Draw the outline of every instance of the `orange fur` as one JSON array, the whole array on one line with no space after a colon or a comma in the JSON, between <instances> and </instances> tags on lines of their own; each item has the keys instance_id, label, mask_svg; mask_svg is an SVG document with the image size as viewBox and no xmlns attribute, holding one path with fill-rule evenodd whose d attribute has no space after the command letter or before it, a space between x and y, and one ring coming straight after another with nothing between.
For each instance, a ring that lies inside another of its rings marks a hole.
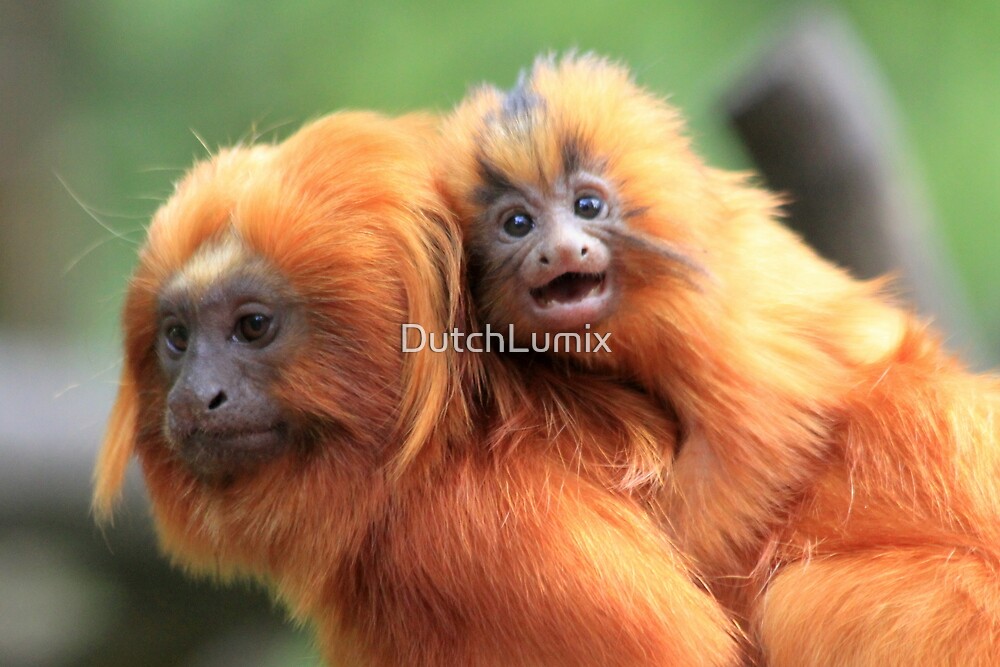
<instances>
[{"instance_id":1,"label":"orange fur","mask_svg":"<svg viewBox=\"0 0 1000 667\"><path fill-rule=\"evenodd\" d=\"M464 325L460 235L431 178L433 121L415 116L391 121L372 114L344 113L315 122L280 145L230 149L195 167L153 220L124 304L125 364L120 390L96 473L94 505L98 517L110 517L127 460L137 454L149 490L162 547L176 563L192 572L257 579L268 584L296 618L312 620L325 656L338 665L726 665L736 660L734 629L719 606L692 582L685 563L650 517L659 501L674 440L673 424L641 394L609 380L582 385L538 359L512 364L490 355L400 351L401 323L416 323L436 333ZM199 479L172 451L164 432L165 378L157 363L157 294L175 275L201 275L191 267L219 244L271 268L307 310L307 339L282 367L274 392L287 409L323 424L309 440L220 484Z\"/></svg>"},{"instance_id":2,"label":"orange fur","mask_svg":"<svg viewBox=\"0 0 1000 667\"><path fill-rule=\"evenodd\" d=\"M546 193L561 181L567 145L586 157L613 189L628 228L627 239L612 249L622 295L616 311L592 330L611 333L612 354L571 354L575 366L610 371L637 381L676 412L686 436L671 474L667 514L680 547L693 557L715 594L748 623L768 665L992 664L1000 652L1000 501L997 409L1000 390L996 378L972 375L943 350L936 336L886 295L881 282L862 283L821 259L777 221L778 199L747 184L745 177L711 170L691 151L676 111L632 83L626 70L593 56L542 59L509 97L488 87L471 94L444 126L448 165L444 179L473 246L485 214L479 201L486 164L494 181ZM503 286L504 275L483 275L474 290L492 326L513 324L523 337L532 332Z\"/></svg>"}]
</instances>

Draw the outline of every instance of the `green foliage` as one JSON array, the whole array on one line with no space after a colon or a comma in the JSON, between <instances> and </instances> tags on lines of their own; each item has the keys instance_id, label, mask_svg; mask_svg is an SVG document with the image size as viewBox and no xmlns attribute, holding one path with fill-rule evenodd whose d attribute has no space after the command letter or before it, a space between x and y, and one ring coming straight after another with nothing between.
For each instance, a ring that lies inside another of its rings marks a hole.
<instances>
[{"instance_id":1,"label":"green foliage","mask_svg":"<svg viewBox=\"0 0 1000 667\"><path fill-rule=\"evenodd\" d=\"M62 176L89 204L126 213L129 219L112 221L118 228L137 230L185 167L205 153L195 133L212 149L254 134L281 138L306 120L339 108L373 108L392 113L421 108L447 110L476 82L491 81L507 86L538 52L590 49L629 62L640 82L671 97L689 116L697 145L718 165L746 166L723 126L716 105L719 95L767 35L800 5L789 1L647 3L643 1L580 0L573 4L516 0L506 3L459 3L431 0L418 3L240 2L233 0L162 2L105 0L62 4L63 82L68 95L59 134ZM944 253L956 262L984 324L1000 331L1000 316L992 313L1000 295L993 259L1000 241L1000 154L999 7L996 2L870 2L847 0L841 4L882 68L902 112L905 133L929 189L946 245ZM103 307L96 319L90 303L119 294L135 250L127 244L115 243L100 247L75 269L81 279L71 281L79 327L105 337L112 326ZM92 224L94 239L105 233L79 214L77 224Z\"/></svg>"}]
</instances>

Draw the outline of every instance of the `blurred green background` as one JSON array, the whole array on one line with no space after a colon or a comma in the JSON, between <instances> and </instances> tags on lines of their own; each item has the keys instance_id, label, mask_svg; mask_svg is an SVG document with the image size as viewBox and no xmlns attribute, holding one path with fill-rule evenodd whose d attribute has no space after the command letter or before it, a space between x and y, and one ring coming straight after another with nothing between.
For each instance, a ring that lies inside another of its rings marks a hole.
<instances>
[{"instance_id":1,"label":"blurred green background","mask_svg":"<svg viewBox=\"0 0 1000 667\"><path fill-rule=\"evenodd\" d=\"M670 97L688 116L696 146L716 165L735 168L751 166L725 124L718 101L776 33L808 4L786 0L617 1L462 3L433 0L403 3L106 0L29 2L0 1L0 365L0 420L0 451L9 462L7 492L0 492L0 581L0 665L137 665L312 664L306 636L289 629L261 595L190 583L155 558L142 500L132 495L126 525L100 534L86 515L86 483L117 373L118 309L144 223L187 167L210 150L252 135L279 140L307 120L340 108L372 108L392 113L424 108L446 111L475 83L488 80L507 87L540 51L594 50L629 63L640 83ZM927 191L940 257L952 264L971 305L973 322L992 351L1000 342L1000 268L1000 4L994 0L844 1L824 5L844 13L873 59L898 112L908 166ZM67 419L66 435L37 431L31 422L57 421ZM67 470L55 483L44 472L60 465Z\"/></svg>"}]
</instances>

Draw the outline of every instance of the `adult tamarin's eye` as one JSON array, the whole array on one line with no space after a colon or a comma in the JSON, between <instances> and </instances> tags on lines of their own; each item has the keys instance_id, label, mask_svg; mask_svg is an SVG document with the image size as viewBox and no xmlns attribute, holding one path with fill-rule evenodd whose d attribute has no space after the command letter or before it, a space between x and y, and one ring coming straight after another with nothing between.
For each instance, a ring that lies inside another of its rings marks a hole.
<instances>
[{"instance_id":1,"label":"adult tamarin's eye","mask_svg":"<svg viewBox=\"0 0 1000 667\"><path fill-rule=\"evenodd\" d=\"M254 342L264 337L269 332L272 322L272 318L260 313L255 313L241 317L237 324L237 336L239 340L247 342Z\"/></svg>"},{"instance_id":2,"label":"adult tamarin's eye","mask_svg":"<svg viewBox=\"0 0 1000 667\"><path fill-rule=\"evenodd\" d=\"M187 349L189 334L188 330L185 326L178 324L173 324L166 329L165 334L166 343L170 351L178 354L182 353Z\"/></svg>"},{"instance_id":3,"label":"adult tamarin's eye","mask_svg":"<svg viewBox=\"0 0 1000 667\"><path fill-rule=\"evenodd\" d=\"M587 195L577 198L574 204L574 211L576 216L586 219L594 219L599 215L604 207L604 202L602 198L594 195Z\"/></svg>"},{"instance_id":4,"label":"adult tamarin's eye","mask_svg":"<svg viewBox=\"0 0 1000 667\"><path fill-rule=\"evenodd\" d=\"M517 238L524 237L533 229L535 224L533 219L527 213L519 212L511 215L506 219L503 225L504 231L509 235Z\"/></svg>"}]
</instances>

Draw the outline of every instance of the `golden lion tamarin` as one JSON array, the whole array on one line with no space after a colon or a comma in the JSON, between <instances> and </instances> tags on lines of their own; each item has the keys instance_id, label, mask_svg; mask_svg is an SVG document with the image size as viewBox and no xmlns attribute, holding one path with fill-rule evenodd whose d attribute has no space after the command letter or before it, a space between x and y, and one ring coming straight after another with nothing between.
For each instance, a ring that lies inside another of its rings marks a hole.
<instances>
[{"instance_id":1,"label":"golden lion tamarin","mask_svg":"<svg viewBox=\"0 0 1000 667\"><path fill-rule=\"evenodd\" d=\"M675 424L640 393L611 381L581 384L539 359L509 363L496 355L429 351L402 353L401 332L404 322L440 333L467 327L460 233L433 180L435 121L418 116L392 120L365 113L341 113L310 124L281 144L228 149L192 169L153 220L124 304L125 356L121 385L96 470L94 505L98 518L109 518L128 460L138 455L163 549L189 572L263 580L296 618L313 622L323 654L337 665L726 665L738 660L734 628L719 605L697 586L652 516L671 459Z\"/></svg>"},{"instance_id":2,"label":"golden lion tamarin","mask_svg":"<svg viewBox=\"0 0 1000 667\"><path fill-rule=\"evenodd\" d=\"M1000 653L1000 449L997 437L1000 387L994 378L972 375L943 350L936 336L886 295L883 282L860 282L821 259L777 221L778 198L749 185L745 177L710 169L692 152L676 111L632 83L626 70L593 55L539 60L510 93L483 86L462 103L443 128L447 160L442 176L465 231L473 294L487 324L513 329L515 340L528 347L531 334L558 332L600 336L606 348L588 353L570 345L558 353L575 368L610 371L640 384L676 413L683 436L671 475L665 510L679 547L691 555L712 590L747 626L767 665L994 665Z\"/></svg>"}]
</instances>

